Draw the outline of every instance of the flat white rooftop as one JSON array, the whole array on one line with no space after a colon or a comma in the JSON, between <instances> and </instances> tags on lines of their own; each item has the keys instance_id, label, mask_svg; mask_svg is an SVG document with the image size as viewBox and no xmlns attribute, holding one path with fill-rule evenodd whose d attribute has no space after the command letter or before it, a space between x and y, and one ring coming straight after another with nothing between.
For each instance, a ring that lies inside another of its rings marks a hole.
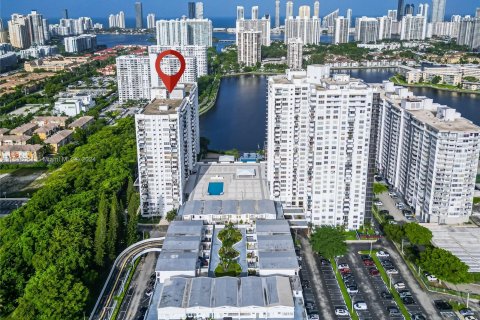
<instances>
[{"instance_id":1,"label":"flat white rooftop","mask_svg":"<svg viewBox=\"0 0 480 320\"><path fill-rule=\"evenodd\" d=\"M210 163L208 164L201 164L197 165L197 173L191 176L186 184L184 192L190 195L188 200L257 200L269 199L269 194L267 186L266 171L266 163L234 163L230 164L222 163ZM219 195L209 195L208 188L210 182L223 182L223 194Z\"/></svg>"},{"instance_id":2,"label":"flat white rooftop","mask_svg":"<svg viewBox=\"0 0 480 320\"><path fill-rule=\"evenodd\" d=\"M456 256L462 261L469 266L469 272L480 272L480 228L476 226L453 226L441 225L425 224L424 226L431 230L433 235L432 243L436 246L449 251Z\"/></svg>"}]
</instances>

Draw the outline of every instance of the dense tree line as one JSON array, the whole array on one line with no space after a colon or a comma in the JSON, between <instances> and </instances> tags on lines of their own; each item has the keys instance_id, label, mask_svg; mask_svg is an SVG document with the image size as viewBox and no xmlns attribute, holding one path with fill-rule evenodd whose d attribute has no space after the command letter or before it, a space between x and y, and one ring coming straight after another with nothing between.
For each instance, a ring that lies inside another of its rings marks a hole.
<instances>
[{"instance_id":1,"label":"dense tree line","mask_svg":"<svg viewBox=\"0 0 480 320\"><path fill-rule=\"evenodd\" d=\"M406 252L406 258L420 267L424 270L436 275L439 279L453 283L464 283L472 281L473 276L468 273L468 266L457 257L447 250L435 247L431 243L432 237L432 232L428 229L416 223L406 223L408 224L398 225L387 224L383 226L385 234L389 239L398 243L404 241L404 248Z\"/></svg>"},{"instance_id":2,"label":"dense tree line","mask_svg":"<svg viewBox=\"0 0 480 320\"><path fill-rule=\"evenodd\" d=\"M68 161L48 178L43 188L36 192L27 204L0 221L0 317L10 314L12 319L78 319L82 317L88 302L93 300L97 293L91 291L101 280L99 274L105 273L109 264L127 243L136 242L136 231L131 221L136 219L136 211L139 203L138 194L134 193L132 180L136 161L135 132L133 118L121 119L115 126L109 126L90 136L87 143L75 149L72 160ZM128 206L128 216L125 215L124 204Z\"/></svg>"}]
</instances>

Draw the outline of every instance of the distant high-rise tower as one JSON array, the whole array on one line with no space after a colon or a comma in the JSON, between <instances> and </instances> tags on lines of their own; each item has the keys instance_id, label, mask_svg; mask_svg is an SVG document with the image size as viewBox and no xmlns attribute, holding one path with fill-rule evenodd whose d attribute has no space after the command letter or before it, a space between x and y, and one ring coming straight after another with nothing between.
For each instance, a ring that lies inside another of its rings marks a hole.
<instances>
[{"instance_id":1,"label":"distant high-rise tower","mask_svg":"<svg viewBox=\"0 0 480 320\"><path fill-rule=\"evenodd\" d=\"M310 16L310 6L304 5L305 6L300 6L299 10L299 14L300 18L309 18Z\"/></svg>"},{"instance_id":2,"label":"distant high-rise tower","mask_svg":"<svg viewBox=\"0 0 480 320\"><path fill-rule=\"evenodd\" d=\"M64 14L63 15L64 19L68 19L68 9L64 9Z\"/></svg>"},{"instance_id":3,"label":"distant high-rise tower","mask_svg":"<svg viewBox=\"0 0 480 320\"><path fill-rule=\"evenodd\" d=\"M444 22L446 4L446 0L432 0L432 12L431 21L432 23L439 22Z\"/></svg>"},{"instance_id":4,"label":"distant high-rise tower","mask_svg":"<svg viewBox=\"0 0 480 320\"><path fill-rule=\"evenodd\" d=\"M136 28L138 29L142 29L143 27L143 14L142 3L140 2L136 2L135 5L135 10L136 24Z\"/></svg>"},{"instance_id":5,"label":"distant high-rise tower","mask_svg":"<svg viewBox=\"0 0 480 320\"><path fill-rule=\"evenodd\" d=\"M196 6L195 2L188 2L188 18L190 19L194 19L196 15Z\"/></svg>"},{"instance_id":6,"label":"distant high-rise tower","mask_svg":"<svg viewBox=\"0 0 480 320\"><path fill-rule=\"evenodd\" d=\"M397 15L397 21L401 21L403 16L404 8L404 0L398 0Z\"/></svg>"},{"instance_id":7,"label":"distant high-rise tower","mask_svg":"<svg viewBox=\"0 0 480 320\"><path fill-rule=\"evenodd\" d=\"M313 16L318 18L320 15L320 3L318 0L314 2L314 12Z\"/></svg>"},{"instance_id":8,"label":"distant high-rise tower","mask_svg":"<svg viewBox=\"0 0 480 320\"><path fill-rule=\"evenodd\" d=\"M258 6L253 6L251 10L251 19L254 20L258 20L259 8Z\"/></svg>"},{"instance_id":9,"label":"distant high-rise tower","mask_svg":"<svg viewBox=\"0 0 480 320\"><path fill-rule=\"evenodd\" d=\"M286 19L287 19L291 17L293 17L293 2L291 1L287 1L286 6Z\"/></svg>"},{"instance_id":10,"label":"distant high-rise tower","mask_svg":"<svg viewBox=\"0 0 480 320\"><path fill-rule=\"evenodd\" d=\"M413 4L407 4L405 7L404 11L404 15L409 15L407 14L414 15L415 9L415 5Z\"/></svg>"},{"instance_id":11,"label":"distant high-rise tower","mask_svg":"<svg viewBox=\"0 0 480 320\"><path fill-rule=\"evenodd\" d=\"M335 45L336 44L347 43L349 42L349 24L348 19L342 16L339 16L339 17L335 19L334 36L333 40Z\"/></svg>"},{"instance_id":12,"label":"distant high-rise tower","mask_svg":"<svg viewBox=\"0 0 480 320\"><path fill-rule=\"evenodd\" d=\"M155 14L153 13L149 13L147 16L147 28L150 29L154 29L155 27Z\"/></svg>"},{"instance_id":13,"label":"distant high-rise tower","mask_svg":"<svg viewBox=\"0 0 480 320\"><path fill-rule=\"evenodd\" d=\"M203 2L198 2L196 3L196 7L195 18L198 19L203 19L204 13L203 6Z\"/></svg>"},{"instance_id":14,"label":"distant high-rise tower","mask_svg":"<svg viewBox=\"0 0 480 320\"><path fill-rule=\"evenodd\" d=\"M276 0L275 3L275 28L279 28L280 26L280 0Z\"/></svg>"},{"instance_id":15,"label":"distant high-rise tower","mask_svg":"<svg viewBox=\"0 0 480 320\"><path fill-rule=\"evenodd\" d=\"M480 18L480 8L478 8L476 9L476 13L475 17Z\"/></svg>"},{"instance_id":16,"label":"distant high-rise tower","mask_svg":"<svg viewBox=\"0 0 480 320\"><path fill-rule=\"evenodd\" d=\"M237 6L237 20L241 20L245 18L244 11L244 7L242 6Z\"/></svg>"},{"instance_id":17,"label":"distant high-rise tower","mask_svg":"<svg viewBox=\"0 0 480 320\"><path fill-rule=\"evenodd\" d=\"M346 17L349 23L349 27L353 26L352 25L352 9L347 9L347 13Z\"/></svg>"}]
</instances>

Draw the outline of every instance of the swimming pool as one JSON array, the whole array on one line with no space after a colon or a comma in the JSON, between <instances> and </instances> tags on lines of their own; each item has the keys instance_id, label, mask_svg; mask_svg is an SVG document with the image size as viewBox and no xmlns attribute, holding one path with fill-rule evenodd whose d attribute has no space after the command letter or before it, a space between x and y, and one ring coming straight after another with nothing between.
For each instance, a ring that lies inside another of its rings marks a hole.
<instances>
[{"instance_id":1,"label":"swimming pool","mask_svg":"<svg viewBox=\"0 0 480 320\"><path fill-rule=\"evenodd\" d=\"M222 182L209 182L208 189L208 194L211 195L222 195L224 194L223 189L224 191L224 183Z\"/></svg>"}]
</instances>

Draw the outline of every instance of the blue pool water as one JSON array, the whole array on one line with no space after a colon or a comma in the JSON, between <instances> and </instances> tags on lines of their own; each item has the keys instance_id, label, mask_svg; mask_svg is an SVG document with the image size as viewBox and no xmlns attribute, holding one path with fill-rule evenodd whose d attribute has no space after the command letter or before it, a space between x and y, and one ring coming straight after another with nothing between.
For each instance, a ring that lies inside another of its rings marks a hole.
<instances>
[{"instance_id":1,"label":"blue pool water","mask_svg":"<svg viewBox=\"0 0 480 320\"><path fill-rule=\"evenodd\" d=\"M210 182L208 188L208 194L211 195L221 195L223 194L224 184L223 182Z\"/></svg>"}]
</instances>

